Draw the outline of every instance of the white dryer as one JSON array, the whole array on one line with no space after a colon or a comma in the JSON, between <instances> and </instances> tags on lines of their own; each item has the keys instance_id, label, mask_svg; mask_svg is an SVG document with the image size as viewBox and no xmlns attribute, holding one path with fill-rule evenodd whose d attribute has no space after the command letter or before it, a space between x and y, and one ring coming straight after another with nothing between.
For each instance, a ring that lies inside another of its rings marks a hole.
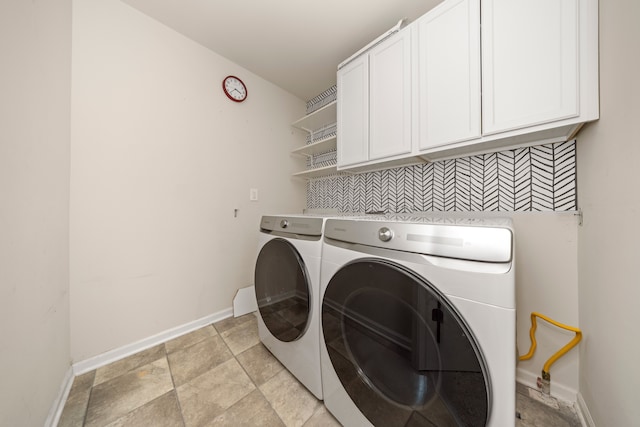
<instances>
[{"instance_id":1,"label":"white dryer","mask_svg":"<svg viewBox=\"0 0 640 427\"><path fill-rule=\"evenodd\" d=\"M515 425L515 274L513 232L510 220L466 219L441 217L423 218L387 217L372 219L331 219L326 222L321 266L321 360L324 398L327 409L345 426L482 426L505 427Z\"/></svg>"},{"instance_id":2,"label":"white dryer","mask_svg":"<svg viewBox=\"0 0 640 427\"><path fill-rule=\"evenodd\" d=\"M322 388L320 368L319 331L320 286L319 281L323 230L326 217L309 215L262 216L259 237L259 249L255 269L255 290L258 307L258 330L261 341L280 362L310 391L318 398L322 400Z\"/></svg>"}]
</instances>

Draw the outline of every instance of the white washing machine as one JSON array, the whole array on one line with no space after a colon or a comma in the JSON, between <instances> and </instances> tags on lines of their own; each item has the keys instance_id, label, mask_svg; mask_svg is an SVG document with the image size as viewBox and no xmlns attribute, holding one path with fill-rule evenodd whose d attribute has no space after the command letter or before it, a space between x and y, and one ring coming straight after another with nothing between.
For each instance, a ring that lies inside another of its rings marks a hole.
<instances>
[{"instance_id":1,"label":"white washing machine","mask_svg":"<svg viewBox=\"0 0 640 427\"><path fill-rule=\"evenodd\" d=\"M322 391L319 344L320 340L319 311L320 306L319 289L322 237L326 217L310 215L277 215L262 217L259 238L259 251L255 268L255 290L258 307L258 330L261 341L280 362L310 391L318 398L322 400Z\"/></svg>"},{"instance_id":2,"label":"white washing machine","mask_svg":"<svg viewBox=\"0 0 640 427\"><path fill-rule=\"evenodd\" d=\"M371 219L329 219L325 226L321 273L321 363L324 400L327 408L344 426L482 426L505 427L515 425L515 331L516 327L515 292L514 237L510 220L449 218L441 216L429 218L390 217Z\"/></svg>"}]
</instances>

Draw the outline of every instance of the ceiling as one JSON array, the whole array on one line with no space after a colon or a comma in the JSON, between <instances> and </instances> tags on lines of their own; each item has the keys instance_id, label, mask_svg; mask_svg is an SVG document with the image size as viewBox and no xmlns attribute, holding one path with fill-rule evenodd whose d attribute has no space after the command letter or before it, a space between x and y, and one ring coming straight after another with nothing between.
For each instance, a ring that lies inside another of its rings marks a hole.
<instances>
[{"instance_id":1,"label":"ceiling","mask_svg":"<svg viewBox=\"0 0 640 427\"><path fill-rule=\"evenodd\" d=\"M396 24L402 18L413 21L443 0L198 0L121 0L124 2L254 73L304 100L310 99L335 84L337 65Z\"/></svg>"}]
</instances>

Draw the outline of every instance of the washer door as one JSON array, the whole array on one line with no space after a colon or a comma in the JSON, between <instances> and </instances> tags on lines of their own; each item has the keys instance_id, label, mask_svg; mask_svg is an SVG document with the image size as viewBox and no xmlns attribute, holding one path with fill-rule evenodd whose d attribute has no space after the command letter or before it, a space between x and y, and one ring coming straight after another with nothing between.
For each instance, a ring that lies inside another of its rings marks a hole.
<instances>
[{"instance_id":1,"label":"washer door","mask_svg":"<svg viewBox=\"0 0 640 427\"><path fill-rule=\"evenodd\" d=\"M310 283L304 261L294 246L284 239L275 238L264 245L258 256L255 271L255 289L258 307L262 318L270 333L280 341L289 342L300 338L306 330L309 322L310 314Z\"/></svg>"},{"instance_id":2,"label":"washer door","mask_svg":"<svg viewBox=\"0 0 640 427\"><path fill-rule=\"evenodd\" d=\"M322 327L327 350L336 373L345 389L355 404L371 423L377 426L485 426L488 419L490 388L486 367L477 344L465 322L443 295L424 279L399 264L379 259L360 259L347 264L338 271L329 282L322 305Z\"/></svg>"}]
</instances>

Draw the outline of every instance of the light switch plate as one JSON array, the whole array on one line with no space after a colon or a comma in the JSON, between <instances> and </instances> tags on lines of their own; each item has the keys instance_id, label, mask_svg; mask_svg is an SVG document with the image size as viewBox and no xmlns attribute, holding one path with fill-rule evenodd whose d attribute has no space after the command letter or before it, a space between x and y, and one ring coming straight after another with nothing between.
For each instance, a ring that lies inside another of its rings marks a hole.
<instances>
[{"instance_id":1,"label":"light switch plate","mask_svg":"<svg viewBox=\"0 0 640 427\"><path fill-rule=\"evenodd\" d=\"M252 188L250 190L249 196L249 200L252 201L258 201L258 189Z\"/></svg>"}]
</instances>

